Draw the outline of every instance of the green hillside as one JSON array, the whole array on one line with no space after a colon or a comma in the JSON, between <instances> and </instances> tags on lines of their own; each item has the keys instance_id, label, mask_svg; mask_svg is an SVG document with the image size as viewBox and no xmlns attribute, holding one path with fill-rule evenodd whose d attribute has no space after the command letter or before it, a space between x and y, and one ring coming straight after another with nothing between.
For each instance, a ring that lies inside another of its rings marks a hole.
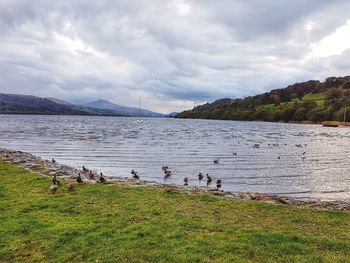
<instances>
[{"instance_id":1,"label":"green hillside","mask_svg":"<svg viewBox=\"0 0 350 263\"><path fill-rule=\"evenodd\" d=\"M348 110L350 111L350 76L344 77L332 77L328 78L323 82L313 80L301 83L294 84L282 89L277 89L270 92L241 99L221 99L209 104L209 103L198 106L190 110L182 112L177 115L178 118L196 118L213 119L236 120L252 120L273 121L296 122L306 121L319 122L332 120L335 121L342 121L346 107L349 105ZM350 120L350 112L345 119Z\"/></svg>"}]
</instances>

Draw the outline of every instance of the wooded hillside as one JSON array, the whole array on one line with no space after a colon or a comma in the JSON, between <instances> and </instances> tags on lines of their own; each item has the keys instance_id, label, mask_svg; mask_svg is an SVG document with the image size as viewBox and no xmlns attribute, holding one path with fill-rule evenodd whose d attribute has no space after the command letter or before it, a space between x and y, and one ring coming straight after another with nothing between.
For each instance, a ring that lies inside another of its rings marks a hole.
<instances>
[{"instance_id":1,"label":"wooded hillside","mask_svg":"<svg viewBox=\"0 0 350 263\"><path fill-rule=\"evenodd\" d=\"M349 113L350 111L350 76L344 77L329 77L323 82L312 80L305 82L293 84L285 88L277 89L259 95L236 99L231 99L227 98L204 104L187 111L182 112L177 115L178 118L194 118L213 119L236 120L252 120L273 121L296 122L306 121L319 122L328 120L343 121L344 112L347 105ZM350 113L345 117L348 122L350 119Z\"/></svg>"}]
</instances>

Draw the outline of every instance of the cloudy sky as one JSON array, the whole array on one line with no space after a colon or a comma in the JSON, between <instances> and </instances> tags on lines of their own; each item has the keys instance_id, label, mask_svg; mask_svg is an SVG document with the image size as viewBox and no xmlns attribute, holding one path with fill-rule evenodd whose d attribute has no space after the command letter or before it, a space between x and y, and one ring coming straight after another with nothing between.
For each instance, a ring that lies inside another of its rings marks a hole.
<instances>
[{"instance_id":1,"label":"cloudy sky","mask_svg":"<svg viewBox=\"0 0 350 263\"><path fill-rule=\"evenodd\" d=\"M137 0L98 0L93 1L81 0L0 0L0 92L9 93L31 94L44 97L54 97L74 102L84 102L99 98L109 100L119 104L135 106L141 96L145 108L163 112L179 111L190 108L197 104L225 97L239 97L252 95L311 79L323 79L329 76L350 75L350 0L172 0Z\"/></svg>"}]
</instances>

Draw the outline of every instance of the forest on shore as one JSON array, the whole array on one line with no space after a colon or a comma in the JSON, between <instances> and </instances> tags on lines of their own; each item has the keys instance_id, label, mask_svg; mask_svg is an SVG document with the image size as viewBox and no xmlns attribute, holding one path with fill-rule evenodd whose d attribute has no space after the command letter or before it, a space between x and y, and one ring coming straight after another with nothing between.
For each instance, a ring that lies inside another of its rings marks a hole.
<instances>
[{"instance_id":1,"label":"forest on shore","mask_svg":"<svg viewBox=\"0 0 350 263\"><path fill-rule=\"evenodd\" d=\"M264 121L279 122L294 122L317 123L324 121L344 121L344 114L347 108L346 121L350 121L350 75L343 77L329 77L324 81L312 80L291 85L285 88L277 89L261 94L244 98L233 99L227 98L217 100L212 103L208 103L194 107L192 110L183 111L175 116L178 118L190 118L211 119L234 120Z\"/></svg>"}]
</instances>

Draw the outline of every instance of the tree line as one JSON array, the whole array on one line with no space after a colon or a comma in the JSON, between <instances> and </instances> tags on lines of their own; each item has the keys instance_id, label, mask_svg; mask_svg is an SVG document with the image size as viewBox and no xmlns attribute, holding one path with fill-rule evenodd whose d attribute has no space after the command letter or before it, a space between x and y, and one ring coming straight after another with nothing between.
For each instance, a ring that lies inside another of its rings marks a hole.
<instances>
[{"instance_id":1,"label":"tree line","mask_svg":"<svg viewBox=\"0 0 350 263\"><path fill-rule=\"evenodd\" d=\"M197 106L190 110L179 113L176 118L195 118L212 119L235 120L251 120L294 122L310 121L311 122L320 122L330 120L339 121L343 121L344 112L347 105L350 113L350 75L343 77L329 77L323 82L312 80L305 82L293 84L285 88L277 89L261 94L244 98L234 99L225 98L209 103ZM349 112L347 119L349 122L350 116Z\"/></svg>"}]
</instances>

